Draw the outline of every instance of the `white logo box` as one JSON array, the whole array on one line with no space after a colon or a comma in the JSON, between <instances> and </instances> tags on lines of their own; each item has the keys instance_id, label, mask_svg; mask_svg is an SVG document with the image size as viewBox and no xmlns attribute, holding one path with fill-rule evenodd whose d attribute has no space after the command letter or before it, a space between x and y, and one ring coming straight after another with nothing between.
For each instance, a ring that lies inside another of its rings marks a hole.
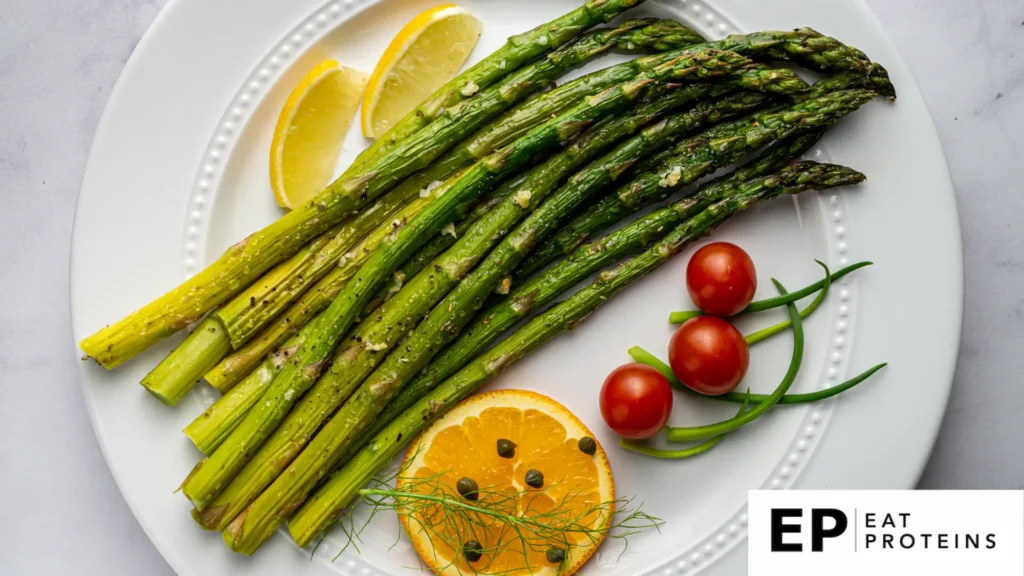
<instances>
[{"instance_id":1,"label":"white logo box","mask_svg":"<svg viewBox=\"0 0 1024 576\"><path fill-rule=\"evenodd\" d=\"M756 491L749 492L749 519L748 552L750 576L885 576L947 575L1024 576L1024 491Z\"/></svg>"}]
</instances>

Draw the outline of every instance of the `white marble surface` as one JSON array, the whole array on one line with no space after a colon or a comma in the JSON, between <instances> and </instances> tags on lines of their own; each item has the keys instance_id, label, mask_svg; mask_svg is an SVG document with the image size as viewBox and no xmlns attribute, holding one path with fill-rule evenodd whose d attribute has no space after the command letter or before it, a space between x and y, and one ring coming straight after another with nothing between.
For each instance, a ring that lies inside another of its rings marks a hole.
<instances>
[{"instance_id":1,"label":"white marble surface","mask_svg":"<svg viewBox=\"0 0 1024 576\"><path fill-rule=\"evenodd\" d=\"M0 205L0 493L4 494L4 522L0 523L0 565L5 575L173 574L138 525L112 481L90 427L68 354L53 352L71 347L67 293L69 242L76 195L90 142L104 105L127 57L165 0L104 2L100 0L49 1L1 0L0 5ZM1018 0L868 0L902 52L921 87L942 137L958 196L966 261L966 315L956 384L939 441L919 486L923 488L1024 488L1024 418L1024 396L1019 389L1024 366L1024 199L1018 174L1024 159L1024 5Z\"/></svg>"}]
</instances>

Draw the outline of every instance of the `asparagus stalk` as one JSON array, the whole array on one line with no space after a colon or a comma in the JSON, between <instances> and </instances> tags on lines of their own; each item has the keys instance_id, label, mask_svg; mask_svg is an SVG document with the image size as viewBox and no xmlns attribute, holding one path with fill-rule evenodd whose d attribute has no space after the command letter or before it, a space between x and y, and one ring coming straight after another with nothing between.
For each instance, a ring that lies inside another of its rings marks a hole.
<instances>
[{"instance_id":1,"label":"asparagus stalk","mask_svg":"<svg viewBox=\"0 0 1024 576\"><path fill-rule=\"evenodd\" d=\"M783 187L752 186L716 203L670 232L665 238L639 255L615 268L602 272L593 284L537 317L493 348L474 360L392 421L301 506L289 523L290 533L299 546L305 546L333 523L352 500L357 490L382 468L416 435L453 405L498 373L559 333L573 328L602 303L632 282L657 268L695 239L706 235L716 226L733 214L744 210L755 203L786 192Z\"/></svg>"},{"instance_id":2,"label":"asparagus stalk","mask_svg":"<svg viewBox=\"0 0 1024 576\"><path fill-rule=\"evenodd\" d=\"M703 185L696 194L650 214L590 244L582 246L553 268L523 284L506 298L478 317L456 342L444 349L425 370L399 392L340 460L344 461L400 414L425 395L437 384L453 374L515 324L602 268L648 246L673 227L707 207L710 203L730 196L744 183L780 170L788 163L801 155L821 137L822 129L788 138L762 153L759 158L724 177ZM780 173L781 185L826 188L848 183L817 168L807 168L791 174Z\"/></svg>"},{"instance_id":3,"label":"asparagus stalk","mask_svg":"<svg viewBox=\"0 0 1024 576\"><path fill-rule=\"evenodd\" d=\"M140 381L142 386L167 405L174 405L201 379L204 372L212 368L230 349L230 344L221 324L215 318L207 317L187 336L185 340Z\"/></svg>"},{"instance_id":4,"label":"asparagus stalk","mask_svg":"<svg viewBox=\"0 0 1024 576\"><path fill-rule=\"evenodd\" d=\"M288 455L294 454L348 395L384 358L378 351L392 348L398 339L472 269L494 244L575 169L617 141L633 133L671 109L681 106L705 91L702 85L700 90L683 88L671 92L649 104L641 106L634 112L601 121L564 151L532 171L514 194L502 194L505 198L457 241L454 247L432 263L429 272L415 276L395 298L357 328L355 338L336 353L331 369L224 491L209 505L217 514L198 515L205 527L220 526L229 521L266 487L288 463ZM676 138L684 132L728 114L733 114L761 104L765 97L755 94L742 94L711 105L704 105L649 129L633 140L639 143L627 149L633 156ZM617 174L629 163L624 153L602 161L602 173ZM596 184L588 181L589 189L581 184L573 189L576 198L585 198L584 190L596 190ZM561 210L566 215L572 206L562 206Z\"/></svg>"},{"instance_id":5,"label":"asparagus stalk","mask_svg":"<svg viewBox=\"0 0 1024 576\"><path fill-rule=\"evenodd\" d=\"M426 127L447 108L456 105L480 90L486 89L536 58L573 40L583 31L603 22L608 22L629 8L644 0L590 0L583 6L551 21L522 34L509 38L506 44L441 87L359 155L345 174L352 175L375 159L385 155L399 143Z\"/></svg>"},{"instance_id":6,"label":"asparagus stalk","mask_svg":"<svg viewBox=\"0 0 1024 576\"><path fill-rule=\"evenodd\" d=\"M674 148L654 157L653 161L662 164L663 170L646 172L639 178L621 186L611 194L594 203L554 236L542 249L535 252L514 274L518 277L526 277L575 249L589 237L643 207L666 198L680 186L692 181L686 175L684 166L679 165L678 158L689 158L695 148L706 145L701 142L687 140ZM853 111L872 97L874 93L866 90L838 90L765 113L761 113L717 127L718 134L708 135L726 147L729 141L736 138L742 139L744 146L753 142L767 143L805 129L829 125Z\"/></svg>"},{"instance_id":7,"label":"asparagus stalk","mask_svg":"<svg viewBox=\"0 0 1024 576\"><path fill-rule=\"evenodd\" d=\"M316 380L332 350L374 293L400 264L418 248L454 219L456 208L464 202L479 196L483 190L520 169L533 157L576 135L589 124L617 111L644 94L653 85L668 81L721 76L748 64L748 60L733 53L701 50L688 57L681 57L653 71L640 75L634 80L609 89L582 102L571 110L531 130L527 135L469 168L449 189L412 220L384 240L326 310L314 322L311 334L282 368L264 395L264 401L255 406L219 448L204 462L197 467L182 486L182 490L199 511L203 510L287 414L296 400ZM440 123L436 121L394 149L394 153Z\"/></svg>"},{"instance_id":8,"label":"asparagus stalk","mask_svg":"<svg viewBox=\"0 0 1024 576\"><path fill-rule=\"evenodd\" d=\"M868 76L873 87L881 96L896 98L896 93L885 69L880 65L873 62L861 51L846 45L834 38L825 36L810 28L805 27L791 31L765 31L742 35L731 35L721 40L707 43L698 46L726 50L731 50L748 56L790 60L817 71L830 73L841 72L853 72Z\"/></svg>"},{"instance_id":9,"label":"asparagus stalk","mask_svg":"<svg viewBox=\"0 0 1024 576\"><path fill-rule=\"evenodd\" d=\"M214 263L173 290L113 325L108 326L81 341L80 347L103 366L113 368L163 338L185 327L250 284L272 266L290 256L314 238L362 208L406 177L424 168L455 144L498 114L546 85L575 62L583 61L591 54L601 53L614 42L615 31L604 30L562 47L545 58L510 75L471 99L443 109L430 125L396 144L388 153L379 155L338 179L310 201L232 247ZM603 0L591 5L590 13L609 19L642 0Z\"/></svg>"}]
</instances>

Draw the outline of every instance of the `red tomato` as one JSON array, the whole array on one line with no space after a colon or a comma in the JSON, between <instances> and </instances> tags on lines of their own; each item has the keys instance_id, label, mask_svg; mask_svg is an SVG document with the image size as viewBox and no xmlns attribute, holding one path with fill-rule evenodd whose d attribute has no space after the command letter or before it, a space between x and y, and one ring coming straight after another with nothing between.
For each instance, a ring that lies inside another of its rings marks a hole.
<instances>
[{"instance_id":1,"label":"red tomato","mask_svg":"<svg viewBox=\"0 0 1024 576\"><path fill-rule=\"evenodd\" d=\"M618 367L610 373L603 385L600 397L600 407L603 418L609 427L619 435L632 439L642 439L652 437L665 426L671 411L673 400L670 384L664 376L653 368L642 364L632 363Z\"/></svg>"},{"instance_id":2,"label":"red tomato","mask_svg":"<svg viewBox=\"0 0 1024 576\"><path fill-rule=\"evenodd\" d=\"M731 391L743 378L748 368L749 360L748 347L741 333L727 321L713 316L699 316L684 323L677 331L670 342L669 353L669 362L674 373L683 384L700 393L712 395L720 395Z\"/></svg>"},{"instance_id":3,"label":"red tomato","mask_svg":"<svg viewBox=\"0 0 1024 576\"><path fill-rule=\"evenodd\" d=\"M756 271L750 256L738 246L725 242L714 242L701 247L689 261L686 273L687 288L690 296L696 306L705 313L717 316L730 316L743 310L753 299L757 284Z\"/></svg>"}]
</instances>

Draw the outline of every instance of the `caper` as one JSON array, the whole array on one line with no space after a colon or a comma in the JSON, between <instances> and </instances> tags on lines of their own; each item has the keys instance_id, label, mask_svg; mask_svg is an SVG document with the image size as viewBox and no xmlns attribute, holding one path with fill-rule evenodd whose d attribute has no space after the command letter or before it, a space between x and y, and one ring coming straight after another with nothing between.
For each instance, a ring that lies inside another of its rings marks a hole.
<instances>
[{"instance_id":1,"label":"caper","mask_svg":"<svg viewBox=\"0 0 1024 576\"><path fill-rule=\"evenodd\" d=\"M477 501L479 497L477 482L472 479L467 477L463 477L457 481L456 486L458 493L464 498L471 501Z\"/></svg>"},{"instance_id":2,"label":"caper","mask_svg":"<svg viewBox=\"0 0 1024 576\"><path fill-rule=\"evenodd\" d=\"M525 482L528 486L539 489L543 487L544 483L544 478L542 473L535 469L529 469L525 475Z\"/></svg>"},{"instance_id":3,"label":"caper","mask_svg":"<svg viewBox=\"0 0 1024 576\"><path fill-rule=\"evenodd\" d=\"M468 562L475 562L481 559L483 553L483 549L480 543L475 540L468 540L463 546L462 551L464 556Z\"/></svg>"},{"instance_id":4,"label":"caper","mask_svg":"<svg viewBox=\"0 0 1024 576\"><path fill-rule=\"evenodd\" d=\"M515 455L516 444L510 440L506 439L497 439L497 452L500 457L510 459L514 457Z\"/></svg>"},{"instance_id":5,"label":"caper","mask_svg":"<svg viewBox=\"0 0 1024 576\"><path fill-rule=\"evenodd\" d=\"M560 548L551 548L546 551L546 558L549 563L554 564L561 564L565 559L565 550Z\"/></svg>"},{"instance_id":6,"label":"caper","mask_svg":"<svg viewBox=\"0 0 1024 576\"><path fill-rule=\"evenodd\" d=\"M593 455L596 453L597 447L596 441L591 437L585 436L580 438L578 442L578 447L580 451L588 455Z\"/></svg>"}]
</instances>

